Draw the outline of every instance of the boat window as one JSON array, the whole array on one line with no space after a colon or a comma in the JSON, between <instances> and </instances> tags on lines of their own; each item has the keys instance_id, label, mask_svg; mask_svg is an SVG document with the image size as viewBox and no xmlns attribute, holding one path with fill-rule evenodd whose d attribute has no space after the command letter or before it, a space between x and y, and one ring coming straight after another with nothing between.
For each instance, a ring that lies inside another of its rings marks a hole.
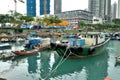
<instances>
[{"instance_id":1,"label":"boat window","mask_svg":"<svg viewBox=\"0 0 120 80\"><path fill-rule=\"evenodd\" d=\"M64 43L69 43L67 42L61 42Z\"/></svg>"},{"instance_id":2,"label":"boat window","mask_svg":"<svg viewBox=\"0 0 120 80\"><path fill-rule=\"evenodd\" d=\"M93 35L89 36L92 38L93 38Z\"/></svg>"}]
</instances>

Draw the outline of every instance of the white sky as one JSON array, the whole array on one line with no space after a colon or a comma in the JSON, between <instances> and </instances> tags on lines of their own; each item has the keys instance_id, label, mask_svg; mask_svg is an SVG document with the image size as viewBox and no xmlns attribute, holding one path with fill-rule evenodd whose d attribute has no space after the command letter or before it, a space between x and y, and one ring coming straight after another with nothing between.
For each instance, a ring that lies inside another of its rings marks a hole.
<instances>
[{"instance_id":1,"label":"white sky","mask_svg":"<svg viewBox=\"0 0 120 80\"><path fill-rule=\"evenodd\" d=\"M88 0L62 0L62 11L66 11L73 10L82 9L83 10L88 8ZM15 7L14 0L0 0L0 14L4 14L8 13L9 10L15 10ZM17 5L17 12L19 12L23 14L25 14L26 13L26 0L22 0L25 1L25 3L22 3L18 2ZM54 10L53 6L55 6L53 4L54 0L51 0L51 13L53 13L53 8ZM117 0L111 0L113 4L115 1L119 1Z\"/></svg>"},{"instance_id":2,"label":"white sky","mask_svg":"<svg viewBox=\"0 0 120 80\"><path fill-rule=\"evenodd\" d=\"M83 9L83 10L88 8L88 0L62 0L63 2L63 8L62 6L63 10L63 11L72 10L70 9L74 10L79 9ZM111 3L113 3L118 0L111 0Z\"/></svg>"}]
</instances>

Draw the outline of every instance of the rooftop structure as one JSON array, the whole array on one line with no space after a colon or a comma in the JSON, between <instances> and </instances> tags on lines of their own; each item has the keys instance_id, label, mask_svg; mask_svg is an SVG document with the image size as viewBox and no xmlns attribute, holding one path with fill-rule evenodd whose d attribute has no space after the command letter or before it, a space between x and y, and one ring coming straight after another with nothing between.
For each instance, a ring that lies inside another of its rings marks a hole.
<instances>
[{"instance_id":1,"label":"rooftop structure","mask_svg":"<svg viewBox=\"0 0 120 80\"><path fill-rule=\"evenodd\" d=\"M92 22L93 17L92 12L87 11L83 10L72 10L74 11L70 11L62 12L54 15L58 16L61 20L65 20L69 23L67 24L78 24L79 20L81 22L89 23L93 23Z\"/></svg>"}]
</instances>

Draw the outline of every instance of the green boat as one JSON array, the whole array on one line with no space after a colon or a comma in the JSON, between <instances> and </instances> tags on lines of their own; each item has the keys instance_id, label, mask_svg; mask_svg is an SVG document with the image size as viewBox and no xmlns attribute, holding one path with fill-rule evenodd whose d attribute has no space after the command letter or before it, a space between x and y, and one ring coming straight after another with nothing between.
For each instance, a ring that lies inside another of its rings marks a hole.
<instances>
[{"instance_id":1,"label":"green boat","mask_svg":"<svg viewBox=\"0 0 120 80\"><path fill-rule=\"evenodd\" d=\"M84 33L80 33L77 38L73 39L64 40L55 42L51 42L51 49L54 49L59 55L60 56L64 57L65 58L85 58L90 56L94 56L99 54L104 50L104 46L110 41L110 38L109 37L105 37L105 34L100 32L86 32L88 33L82 32Z\"/></svg>"}]
</instances>

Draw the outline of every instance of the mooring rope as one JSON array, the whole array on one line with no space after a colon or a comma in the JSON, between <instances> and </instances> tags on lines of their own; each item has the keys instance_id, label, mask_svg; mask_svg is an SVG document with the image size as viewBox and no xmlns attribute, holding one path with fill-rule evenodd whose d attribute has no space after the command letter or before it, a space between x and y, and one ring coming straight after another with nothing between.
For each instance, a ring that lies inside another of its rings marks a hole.
<instances>
[{"instance_id":1,"label":"mooring rope","mask_svg":"<svg viewBox=\"0 0 120 80\"><path fill-rule=\"evenodd\" d=\"M57 48L57 44L55 44L55 47L51 49L51 45L50 44L50 48L52 51L56 49Z\"/></svg>"},{"instance_id":2,"label":"mooring rope","mask_svg":"<svg viewBox=\"0 0 120 80\"><path fill-rule=\"evenodd\" d=\"M69 50L69 45L66 49L65 53L62 58L59 62L57 66L50 72L52 73L47 74L49 75L45 77L44 80L48 78L59 66L65 62L71 53L71 50L68 56L67 54L67 57L64 56L66 55L68 48ZM65 57L65 58L64 59L64 57Z\"/></svg>"},{"instance_id":3,"label":"mooring rope","mask_svg":"<svg viewBox=\"0 0 120 80\"><path fill-rule=\"evenodd\" d=\"M85 56L82 56L85 57L94 56L100 54L102 52L100 51L95 54L89 54ZM71 52L72 54L78 57L82 57L81 56L77 54L75 54Z\"/></svg>"}]
</instances>

